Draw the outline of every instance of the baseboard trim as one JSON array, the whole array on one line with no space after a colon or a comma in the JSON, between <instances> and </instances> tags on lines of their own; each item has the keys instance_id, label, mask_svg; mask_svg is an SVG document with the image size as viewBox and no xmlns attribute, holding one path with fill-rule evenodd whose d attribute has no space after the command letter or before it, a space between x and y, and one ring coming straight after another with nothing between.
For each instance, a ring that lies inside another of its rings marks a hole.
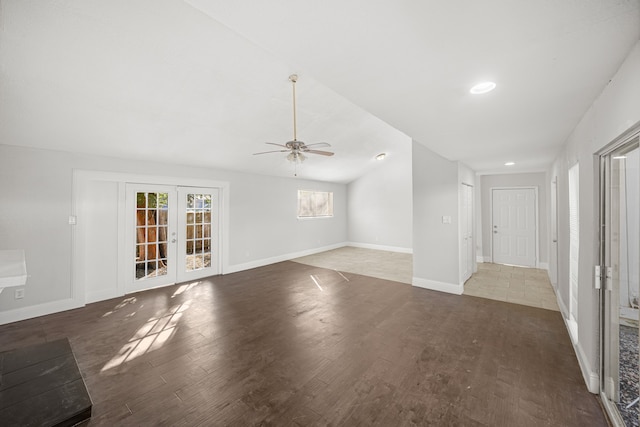
<instances>
[{"instance_id":1,"label":"baseboard trim","mask_svg":"<svg viewBox=\"0 0 640 427\"><path fill-rule=\"evenodd\" d=\"M87 304L106 300L123 296L124 295L118 295L115 289L111 289L109 290L105 290L93 292L87 292L86 297L86 302Z\"/></svg>"},{"instance_id":2,"label":"baseboard trim","mask_svg":"<svg viewBox=\"0 0 640 427\"><path fill-rule=\"evenodd\" d=\"M368 249L385 251L412 254L414 249L410 248L399 247L393 246L381 245L365 243L352 242L348 242L347 245L353 247Z\"/></svg>"},{"instance_id":3,"label":"baseboard trim","mask_svg":"<svg viewBox=\"0 0 640 427\"><path fill-rule=\"evenodd\" d=\"M537 263L537 269L542 269L548 271L549 269L549 264L545 262L541 262Z\"/></svg>"},{"instance_id":4,"label":"baseboard trim","mask_svg":"<svg viewBox=\"0 0 640 427\"><path fill-rule=\"evenodd\" d=\"M60 300L26 307L13 309L0 312L0 325L6 324L29 319L60 312L83 307L84 304L74 299L69 298L69 299Z\"/></svg>"},{"instance_id":5,"label":"baseboard trim","mask_svg":"<svg viewBox=\"0 0 640 427\"><path fill-rule=\"evenodd\" d=\"M233 273L247 270L294 259L297 258L310 255L347 246L350 246L346 241L341 243L295 252L248 262L240 264L230 265L226 273L225 274Z\"/></svg>"},{"instance_id":6,"label":"baseboard trim","mask_svg":"<svg viewBox=\"0 0 640 427\"><path fill-rule=\"evenodd\" d=\"M426 289L438 291L452 294L461 295L463 292L464 288L463 284L456 284L436 281L417 277L412 277L412 285L418 287Z\"/></svg>"},{"instance_id":7,"label":"baseboard trim","mask_svg":"<svg viewBox=\"0 0 640 427\"><path fill-rule=\"evenodd\" d=\"M561 315L566 327L568 335L572 343L585 384L589 392L596 394L600 394L600 381L598 373L593 371L589 367L588 360L584 351L578 338L574 341L568 318L568 311L566 306L558 294L556 296Z\"/></svg>"}]
</instances>

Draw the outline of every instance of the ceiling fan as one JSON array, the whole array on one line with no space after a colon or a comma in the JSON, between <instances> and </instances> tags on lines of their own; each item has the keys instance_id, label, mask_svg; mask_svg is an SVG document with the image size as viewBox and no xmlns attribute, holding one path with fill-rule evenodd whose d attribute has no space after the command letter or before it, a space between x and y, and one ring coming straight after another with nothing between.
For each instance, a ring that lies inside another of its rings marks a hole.
<instances>
[{"instance_id":1,"label":"ceiling fan","mask_svg":"<svg viewBox=\"0 0 640 427\"><path fill-rule=\"evenodd\" d=\"M296 107L296 91L295 87L298 77L296 74L291 74L288 79L292 82L293 96L293 140L289 141L284 144L280 144L268 142L266 144L280 147L283 149L254 153L254 155L258 155L270 153L284 153L288 152L287 159L292 162L297 163L302 163L306 158L305 154L316 154L326 156L334 156L333 152L318 150L314 148L323 147L330 147L331 145L325 142L307 144L302 141L297 140Z\"/></svg>"}]
</instances>

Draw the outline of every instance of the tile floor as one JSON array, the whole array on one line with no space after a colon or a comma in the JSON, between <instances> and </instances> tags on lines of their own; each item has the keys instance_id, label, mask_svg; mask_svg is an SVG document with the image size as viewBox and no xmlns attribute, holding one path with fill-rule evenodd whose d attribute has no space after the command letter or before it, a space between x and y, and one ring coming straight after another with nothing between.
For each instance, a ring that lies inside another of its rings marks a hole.
<instances>
[{"instance_id":1,"label":"tile floor","mask_svg":"<svg viewBox=\"0 0 640 427\"><path fill-rule=\"evenodd\" d=\"M527 268L488 263L478 263L478 271L465 283L464 295L473 296L559 311L555 294L546 271L541 269ZM411 254L359 248L347 246L341 248L295 259L293 261L308 265L379 278L410 284L412 280L413 264Z\"/></svg>"},{"instance_id":2,"label":"tile floor","mask_svg":"<svg viewBox=\"0 0 640 427\"><path fill-rule=\"evenodd\" d=\"M340 248L291 260L303 264L345 272L384 279L408 284L412 284L413 259L411 254L345 246Z\"/></svg>"},{"instance_id":3,"label":"tile floor","mask_svg":"<svg viewBox=\"0 0 640 427\"><path fill-rule=\"evenodd\" d=\"M488 263L479 263L477 272L464 284L464 295L469 295L552 310L559 311L555 294L546 271L541 269L519 267Z\"/></svg>"}]
</instances>

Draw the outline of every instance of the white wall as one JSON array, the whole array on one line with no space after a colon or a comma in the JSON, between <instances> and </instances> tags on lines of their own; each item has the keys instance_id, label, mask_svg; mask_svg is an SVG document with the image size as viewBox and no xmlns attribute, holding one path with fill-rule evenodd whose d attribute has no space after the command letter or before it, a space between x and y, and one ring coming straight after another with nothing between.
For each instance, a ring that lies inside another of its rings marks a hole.
<instances>
[{"instance_id":1,"label":"white wall","mask_svg":"<svg viewBox=\"0 0 640 427\"><path fill-rule=\"evenodd\" d=\"M459 249L458 234L459 172L457 163L447 160L431 151L418 142L413 141L413 178L413 285L453 293L462 293L462 287L459 283ZM451 223L443 224L443 216L451 216Z\"/></svg>"},{"instance_id":2,"label":"white wall","mask_svg":"<svg viewBox=\"0 0 640 427\"><path fill-rule=\"evenodd\" d=\"M540 173L503 174L489 175L482 175L480 179L481 195L481 219L482 235L485 237L482 242L482 258L488 263L491 259L491 238L492 234L491 213L491 188L524 187L534 187L538 189L538 209L536 213L538 220L538 249L539 259L537 260L539 268L548 268L548 256L549 228L548 223L549 219L548 215L549 205L549 192L546 174Z\"/></svg>"},{"instance_id":3,"label":"white wall","mask_svg":"<svg viewBox=\"0 0 640 427\"><path fill-rule=\"evenodd\" d=\"M74 226L68 225L68 218L75 208L72 194L73 180L73 170L76 169L223 181L229 183L230 195L228 226L229 246L228 262L231 271L253 267L307 253L323 248L343 245L347 239L347 212L346 185L253 175L227 171L84 155L0 145L0 249L25 249L29 276L25 290L25 299L13 300L13 292L3 292L0 296L0 323L71 308L73 296L72 277L72 245ZM301 221L296 218L297 189L314 189L334 192L334 218ZM99 205L82 207L82 212L93 212L97 215L92 218L78 217L78 225L83 221L104 221L106 227L118 227L112 215L116 208L118 191L114 182L105 181L93 185L92 189L102 191L104 196ZM94 244L94 249L105 253L105 265L94 274L102 274L110 269L117 270L117 257L113 251L116 246L117 233L103 233L99 236L88 234L89 239L100 238ZM98 294L105 281L94 290ZM92 284L83 284L82 288L91 288Z\"/></svg>"},{"instance_id":4,"label":"white wall","mask_svg":"<svg viewBox=\"0 0 640 427\"><path fill-rule=\"evenodd\" d=\"M384 160L380 161L372 159L375 164L371 171L349 184L347 188L348 194L348 239L351 245L402 252L412 252L412 206L413 202L412 181L411 138L405 140L397 142Z\"/></svg>"},{"instance_id":5,"label":"white wall","mask_svg":"<svg viewBox=\"0 0 640 427\"><path fill-rule=\"evenodd\" d=\"M598 208L597 163L593 155L640 120L640 46L639 41L603 92L585 114L566 142L564 147L548 172L551 181L554 176L558 177L558 296L559 303L565 319L568 315L569 299L568 195L568 168L578 161L580 165L579 188L580 229L578 307L578 339L574 345L587 384L591 392L598 392L599 329L598 310L599 295L593 284L592 268L598 261L598 231L597 216Z\"/></svg>"}]
</instances>

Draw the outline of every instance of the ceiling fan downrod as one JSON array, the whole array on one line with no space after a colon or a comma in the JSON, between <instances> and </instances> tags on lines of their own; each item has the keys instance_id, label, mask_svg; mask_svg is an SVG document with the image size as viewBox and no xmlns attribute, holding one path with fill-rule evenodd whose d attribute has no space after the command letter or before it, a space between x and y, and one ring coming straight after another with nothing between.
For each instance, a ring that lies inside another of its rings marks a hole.
<instances>
[{"instance_id":1,"label":"ceiling fan downrod","mask_svg":"<svg viewBox=\"0 0 640 427\"><path fill-rule=\"evenodd\" d=\"M293 141L296 142L297 140L297 135L296 112L296 83L298 78L298 74L293 74L289 76L289 79L292 83L293 103L293 137L294 135Z\"/></svg>"}]
</instances>

